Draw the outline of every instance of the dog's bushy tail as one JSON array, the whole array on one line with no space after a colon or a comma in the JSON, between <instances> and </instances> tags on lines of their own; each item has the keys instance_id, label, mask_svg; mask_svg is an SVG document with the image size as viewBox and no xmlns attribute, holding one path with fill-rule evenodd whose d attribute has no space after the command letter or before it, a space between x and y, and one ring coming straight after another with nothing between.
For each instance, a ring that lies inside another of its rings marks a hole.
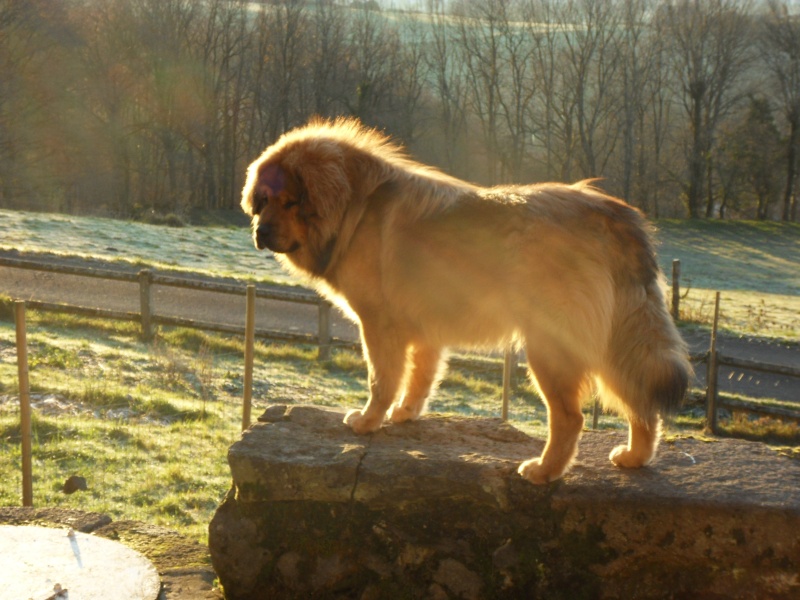
<instances>
[{"instance_id":1,"label":"dog's bushy tail","mask_svg":"<svg viewBox=\"0 0 800 600\"><path fill-rule=\"evenodd\" d=\"M643 287L639 286L618 297L613 326L604 369L600 375L601 399L631 419L650 424L659 416L665 416L676 411L684 399L693 370L689 361L687 348L672 320L665 303L663 279L659 278Z\"/></svg>"}]
</instances>

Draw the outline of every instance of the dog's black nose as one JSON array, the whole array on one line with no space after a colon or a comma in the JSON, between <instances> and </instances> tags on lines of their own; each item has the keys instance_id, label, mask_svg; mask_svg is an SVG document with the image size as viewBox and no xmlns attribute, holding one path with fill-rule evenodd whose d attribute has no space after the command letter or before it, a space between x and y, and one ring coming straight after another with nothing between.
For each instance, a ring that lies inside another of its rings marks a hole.
<instances>
[{"instance_id":1,"label":"dog's black nose","mask_svg":"<svg viewBox=\"0 0 800 600\"><path fill-rule=\"evenodd\" d=\"M272 234L272 227L268 224L260 224L255 231L255 242L258 249L263 249L269 246L270 241Z\"/></svg>"}]
</instances>

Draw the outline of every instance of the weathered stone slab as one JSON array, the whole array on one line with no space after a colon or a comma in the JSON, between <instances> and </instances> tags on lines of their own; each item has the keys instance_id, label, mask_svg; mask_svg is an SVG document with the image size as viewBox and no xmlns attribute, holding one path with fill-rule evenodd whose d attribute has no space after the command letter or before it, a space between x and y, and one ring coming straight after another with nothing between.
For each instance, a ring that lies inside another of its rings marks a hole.
<instances>
[{"instance_id":1,"label":"weathered stone slab","mask_svg":"<svg viewBox=\"0 0 800 600\"><path fill-rule=\"evenodd\" d=\"M46 507L40 508L7 506L0 508L0 525L26 526L35 524L62 529L72 529L117 541L147 557L157 568L163 585L158 600L221 600L222 596L215 584L216 575L211 568L207 548L166 528L133 521L113 521L106 515L59 507ZM5 590L0 589L0 598L11 598ZM108 597L116 598L121 596L109 591ZM47 591L43 585L40 592ZM46 594L33 597L44 598Z\"/></svg>"},{"instance_id":2,"label":"weathered stone slab","mask_svg":"<svg viewBox=\"0 0 800 600\"><path fill-rule=\"evenodd\" d=\"M516 475L518 462L540 453L543 444L497 419L448 418L430 415L417 422L387 427L368 437L358 437L341 423L342 412L307 406L274 406L229 449L234 487L210 524L209 541L214 565L229 599L320 597L365 598L669 598L673 597L800 598L800 463L778 455L762 444L730 440L707 442L686 438L663 444L652 467L629 472L615 468L606 458L610 449L625 439L621 433L585 432L577 464L562 482L536 487Z\"/></svg>"}]
</instances>

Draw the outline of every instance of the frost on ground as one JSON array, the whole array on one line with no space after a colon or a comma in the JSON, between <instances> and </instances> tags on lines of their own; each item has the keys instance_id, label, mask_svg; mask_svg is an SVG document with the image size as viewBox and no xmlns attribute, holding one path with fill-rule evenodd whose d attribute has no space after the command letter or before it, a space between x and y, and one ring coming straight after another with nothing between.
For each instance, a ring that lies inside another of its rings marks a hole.
<instances>
[{"instance_id":1,"label":"frost on ground","mask_svg":"<svg viewBox=\"0 0 800 600\"><path fill-rule=\"evenodd\" d=\"M109 420L132 421L144 424L168 424L175 420L167 417L155 418L128 407L104 408L100 409L92 407L85 403L70 399L60 394L52 393L30 394L31 409L39 415L46 416L83 416ZM0 413L18 410L20 405L19 395L0 395Z\"/></svg>"}]
</instances>

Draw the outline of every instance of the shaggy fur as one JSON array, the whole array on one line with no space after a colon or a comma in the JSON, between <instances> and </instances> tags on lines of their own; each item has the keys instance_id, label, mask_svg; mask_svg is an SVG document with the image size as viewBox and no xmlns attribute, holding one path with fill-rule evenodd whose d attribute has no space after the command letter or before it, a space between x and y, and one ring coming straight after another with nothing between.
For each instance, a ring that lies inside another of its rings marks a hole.
<instances>
[{"instance_id":1,"label":"shaggy fur","mask_svg":"<svg viewBox=\"0 0 800 600\"><path fill-rule=\"evenodd\" d=\"M519 474L537 484L561 478L574 458L583 425L581 405L596 383L605 406L623 414L629 422L629 444L612 450L610 460L622 467L640 467L653 460L660 433L660 417L677 407L685 393L691 370L685 347L667 311L662 282L647 224L639 211L583 182L567 185L555 183L481 188L413 161L383 135L349 118L331 122L317 120L285 134L249 167L241 206L252 217L255 246L272 250L286 267L311 279L318 289L358 322L369 371L370 397L362 411L350 411L345 420L357 434L378 430L387 416L394 424L419 417L442 372L445 349L450 346L497 347L513 341L524 343L531 374L547 405L550 431L543 454L520 465Z\"/></svg>"}]
</instances>

